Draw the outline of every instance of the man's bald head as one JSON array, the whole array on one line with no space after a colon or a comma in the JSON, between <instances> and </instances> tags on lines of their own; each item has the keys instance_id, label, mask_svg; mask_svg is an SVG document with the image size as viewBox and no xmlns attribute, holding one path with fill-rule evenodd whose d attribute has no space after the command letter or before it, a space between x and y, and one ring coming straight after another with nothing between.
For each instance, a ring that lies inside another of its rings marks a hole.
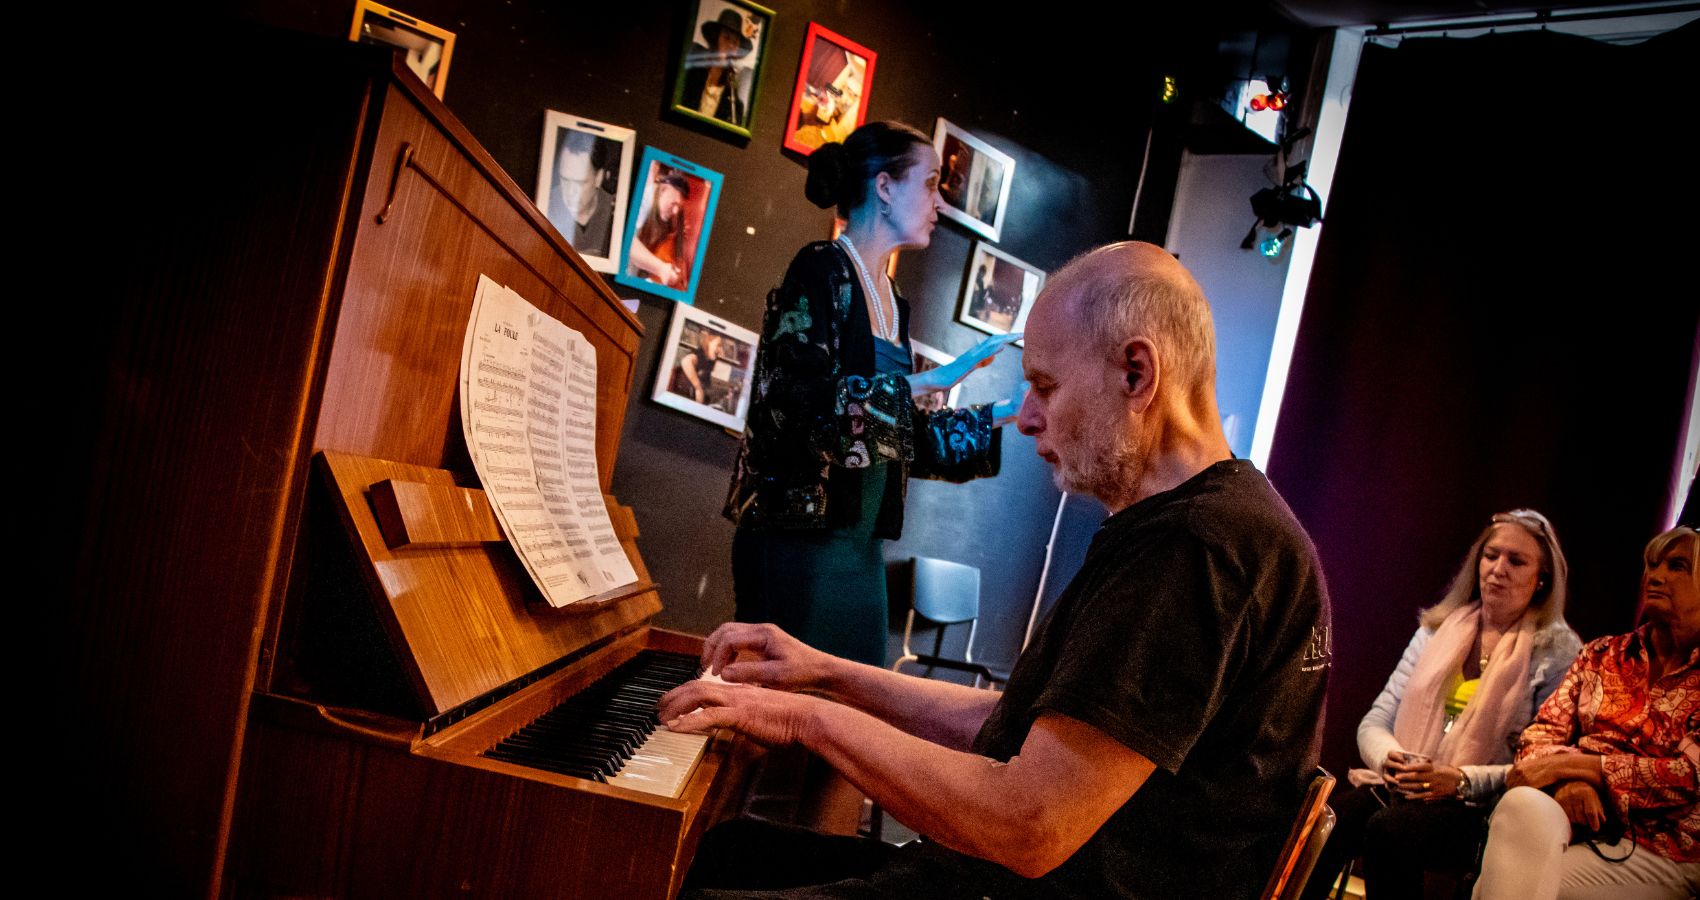
<instances>
[{"instance_id":1,"label":"man's bald head","mask_svg":"<svg viewBox=\"0 0 1700 900\"><path fill-rule=\"evenodd\" d=\"M1157 347L1165 380L1185 397L1203 393L1213 400L1215 377L1215 348L1213 327L1208 302L1193 276L1168 252L1152 244L1132 241L1103 246L1075 258L1047 281L1043 293L1048 301L1068 303L1066 318L1077 323L1091 353L1118 355L1127 340L1143 336Z\"/></svg>"}]
</instances>

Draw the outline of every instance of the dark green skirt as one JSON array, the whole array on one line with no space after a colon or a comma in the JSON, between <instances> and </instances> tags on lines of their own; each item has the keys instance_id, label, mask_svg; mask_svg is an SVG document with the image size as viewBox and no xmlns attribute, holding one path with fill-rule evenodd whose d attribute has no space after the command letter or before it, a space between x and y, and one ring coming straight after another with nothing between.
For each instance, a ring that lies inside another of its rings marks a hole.
<instances>
[{"instance_id":1,"label":"dark green skirt","mask_svg":"<svg viewBox=\"0 0 1700 900\"><path fill-rule=\"evenodd\" d=\"M887 466L881 463L863 472L862 506L857 524L848 528L812 531L785 531L739 528L733 542L733 573L737 622L771 622L813 647L844 658L884 667L887 653L887 596L882 540L873 536L887 477Z\"/></svg>"}]
</instances>

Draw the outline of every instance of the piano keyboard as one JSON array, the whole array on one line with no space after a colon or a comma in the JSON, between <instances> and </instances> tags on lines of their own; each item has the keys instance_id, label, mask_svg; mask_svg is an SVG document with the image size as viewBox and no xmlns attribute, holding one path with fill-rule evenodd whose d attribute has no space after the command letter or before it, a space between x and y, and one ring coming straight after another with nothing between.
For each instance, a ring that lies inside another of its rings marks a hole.
<instances>
[{"instance_id":1,"label":"piano keyboard","mask_svg":"<svg viewBox=\"0 0 1700 900\"><path fill-rule=\"evenodd\" d=\"M668 797L677 797L708 742L708 736L679 734L660 727L655 708L661 695L699 675L699 660L691 656L646 650L482 753L485 757Z\"/></svg>"}]
</instances>

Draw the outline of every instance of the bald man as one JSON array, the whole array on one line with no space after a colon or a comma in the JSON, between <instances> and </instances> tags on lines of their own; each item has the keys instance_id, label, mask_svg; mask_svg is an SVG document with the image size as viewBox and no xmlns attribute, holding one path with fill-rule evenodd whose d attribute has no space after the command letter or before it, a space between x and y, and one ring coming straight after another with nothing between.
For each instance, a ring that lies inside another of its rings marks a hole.
<instances>
[{"instance_id":1,"label":"bald man","mask_svg":"<svg viewBox=\"0 0 1700 900\"><path fill-rule=\"evenodd\" d=\"M1017 420L1064 489L1095 495L1110 511L1077 574L1019 659L1003 694L904 676L827 656L766 625L730 624L710 635L703 661L730 684L692 683L663 698L660 715L677 731L730 727L768 744L800 743L827 760L893 816L926 837L903 848L734 821L708 834L688 883L700 898L748 896L819 897L1251 897L1263 888L1315 765L1328 659L1328 607L1322 575L1309 539L1263 475L1229 451L1215 402L1214 340L1208 304L1194 279L1167 252L1146 243L1102 247L1073 261L1049 280L1027 319L1024 365L1031 388Z\"/></svg>"}]
</instances>

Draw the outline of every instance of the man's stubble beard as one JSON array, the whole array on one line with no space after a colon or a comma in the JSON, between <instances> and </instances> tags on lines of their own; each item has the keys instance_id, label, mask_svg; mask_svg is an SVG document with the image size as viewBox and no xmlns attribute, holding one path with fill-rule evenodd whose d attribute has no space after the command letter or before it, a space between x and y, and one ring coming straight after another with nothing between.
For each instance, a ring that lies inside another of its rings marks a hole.
<instances>
[{"instance_id":1,"label":"man's stubble beard","mask_svg":"<svg viewBox=\"0 0 1700 900\"><path fill-rule=\"evenodd\" d=\"M1054 473L1054 482L1060 490L1094 496L1113 508L1125 508L1144 477L1148 462L1146 448L1137 435L1138 429L1128 430L1117 428L1116 410L1113 406L1101 415L1094 415L1070 430L1068 437L1077 452L1059 456L1059 463Z\"/></svg>"}]
</instances>

